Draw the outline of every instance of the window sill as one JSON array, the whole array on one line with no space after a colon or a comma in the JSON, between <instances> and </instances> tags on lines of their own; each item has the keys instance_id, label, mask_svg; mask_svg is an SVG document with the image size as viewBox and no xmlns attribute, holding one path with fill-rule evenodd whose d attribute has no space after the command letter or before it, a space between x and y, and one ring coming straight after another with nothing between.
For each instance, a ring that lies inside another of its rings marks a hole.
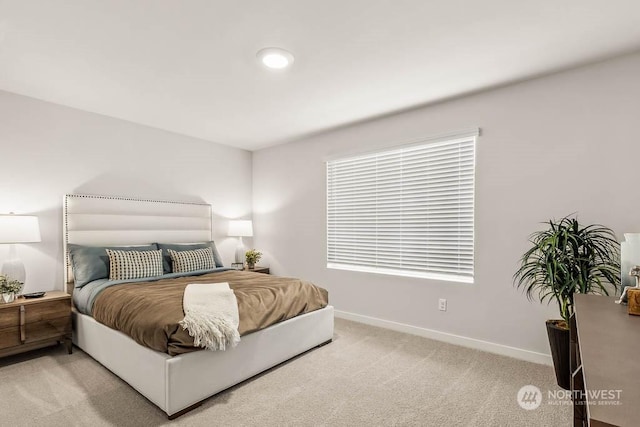
<instances>
[{"instance_id":1,"label":"window sill","mask_svg":"<svg viewBox=\"0 0 640 427\"><path fill-rule=\"evenodd\" d=\"M359 266L333 263L327 263L327 268L331 269L351 271L387 275L405 277L428 279L461 283L474 284L474 279L473 277L434 273L428 272L421 272L383 268Z\"/></svg>"}]
</instances>

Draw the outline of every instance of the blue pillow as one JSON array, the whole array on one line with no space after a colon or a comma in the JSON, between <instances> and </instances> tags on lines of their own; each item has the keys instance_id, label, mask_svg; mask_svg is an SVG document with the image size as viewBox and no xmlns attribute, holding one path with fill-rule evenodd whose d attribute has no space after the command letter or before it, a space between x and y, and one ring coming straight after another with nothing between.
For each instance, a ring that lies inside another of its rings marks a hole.
<instances>
[{"instance_id":1,"label":"blue pillow","mask_svg":"<svg viewBox=\"0 0 640 427\"><path fill-rule=\"evenodd\" d=\"M213 255L213 259L216 267L223 267L224 265L218 252L214 241L207 242L192 244L166 243L155 243L158 249L162 249L163 253L163 264L164 274L172 273L172 260L167 250L170 249L177 252L189 250L203 249L211 247Z\"/></svg>"},{"instance_id":2,"label":"blue pillow","mask_svg":"<svg viewBox=\"0 0 640 427\"><path fill-rule=\"evenodd\" d=\"M143 251L158 250L159 248L154 244L142 246L114 247L113 246L105 247L86 246L74 244L67 244L68 249L73 272L75 287L79 288L92 281L109 277L110 269L109 258L105 249L131 251Z\"/></svg>"}]
</instances>

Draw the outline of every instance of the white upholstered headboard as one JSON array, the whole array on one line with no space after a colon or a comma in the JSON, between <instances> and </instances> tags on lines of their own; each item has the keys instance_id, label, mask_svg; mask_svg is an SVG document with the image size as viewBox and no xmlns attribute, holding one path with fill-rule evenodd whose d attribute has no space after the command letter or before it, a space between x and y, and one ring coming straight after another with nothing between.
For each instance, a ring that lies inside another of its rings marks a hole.
<instances>
[{"instance_id":1,"label":"white upholstered headboard","mask_svg":"<svg viewBox=\"0 0 640 427\"><path fill-rule=\"evenodd\" d=\"M71 243L93 246L114 245L133 245L157 242L167 242L184 243L208 241L212 239L212 214L211 205L191 202L164 201L123 197L91 195L70 194L64 196L63 213L63 242L65 258L65 283L69 283L71 276L67 245Z\"/></svg>"}]
</instances>

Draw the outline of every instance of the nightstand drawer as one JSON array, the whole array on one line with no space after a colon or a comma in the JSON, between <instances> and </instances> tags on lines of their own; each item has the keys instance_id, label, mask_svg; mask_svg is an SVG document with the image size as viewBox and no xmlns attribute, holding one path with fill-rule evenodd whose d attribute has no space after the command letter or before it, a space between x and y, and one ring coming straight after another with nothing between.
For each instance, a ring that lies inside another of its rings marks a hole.
<instances>
[{"instance_id":1,"label":"nightstand drawer","mask_svg":"<svg viewBox=\"0 0 640 427\"><path fill-rule=\"evenodd\" d=\"M0 329L0 348L7 348L27 343L59 337L61 335L71 333L71 317L64 317L26 324L24 328L25 332L24 339L22 343L21 330L19 326Z\"/></svg>"},{"instance_id":2,"label":"nightstand drawer","mask_svg":"<svg viewBox=\"0 0 640 427\"><path fill-rule=\"evenodd\" d=\"M61 338L59 336L71 333L71 318L68 316L55 319L44 320L40 322L32 323L25 325L24 343L20 334L20 327L16 326L11 328L6 328L0 329L0 349L5 349L44 340Z\"/></svg>"},{"instance_id":3,"label":"nightstand drawer","mask_svg":"<svg viewBox=\"0 0 640 427\"><path fill-rule=\"evenodd\" d=\"M13 327L0 329L0 348L4 349L12 347L21 345L22 343L21 341L20 330L18 326Z\"/></svg>"},{"instance_id":4,"label":"nightstand drawer","mask_svg":"<svg viewBox=\"0 0 640 427\"><path fill-rule=\"evenodd\" d=\"M69 315L65 317L50 319L33 323L28 323L26 326L25 343L29 343L42 340L58 337L63 334L71 333L71 319Z\"/></svg>"},{"instance_id":5,"label":"nightstand drawer","mask_svg":"<svg viewBox=\"0 0 640 427\"><path fill-rule=\"evenodd\" d=\"M70 300L54 300L52 301L44 301L39 304L33 304L25 305L25 323L34 323L46 320L69 316L70 310ZM12 304L12 307L7 307L0 311L0 329L5 328L18 326L20 323L20 312L21 300Z\"/></svg>"},{"instance_id":6,"label":"nightstand drawer","mask_svg":"<svg viewBox=\"0 0 640 427\"><path fill-rule=\"evenodd\" d=\"M0 329L12 327L17 327L20 322L20 310L19 306L15 305L16 306L9 307L0 311Z\"/></svg>"},{"instance_id":7,"label":"nightstand drawer","mask_svg":"<svg viewBox=\"0 0 640 427\"><path fill-rule=\"evenodd\" d=\"M26 323L28 324L64 317L69 317L71 307L70 304L70 300L55 300L51 301L45 301L39 304L33 304L26 307Z\"/></svg>"}]
</instances>

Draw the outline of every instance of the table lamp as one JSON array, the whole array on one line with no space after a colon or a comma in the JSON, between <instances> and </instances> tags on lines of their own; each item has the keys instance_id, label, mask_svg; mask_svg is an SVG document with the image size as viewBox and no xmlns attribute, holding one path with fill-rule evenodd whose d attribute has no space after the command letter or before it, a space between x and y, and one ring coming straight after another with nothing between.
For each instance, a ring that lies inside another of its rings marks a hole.
<instances>
[{"instance_id":1,"label":"table lamp","mask_svg":"<svg viewBox=\"0 0 640 427\"><path fill-rule=\"evenodd\" d=\"M41 241L38 217L36 216L8 214L10 215L0 215L0 244L10 244L9 249L9 255L8 259L4 261L0 270L1 273L15 280L25 283L26 275L24 265L21 259L17 256L16 243L32 243Z\"/></svg>"},{"instance_id":2,"label":"table lamp","mask_svg":"<svg viewBox=\"0 0 640 427\"><path fill-rule=\"evenodd\" d=\"M239 241L238 245L236 249L235 258L235 262L244 264L245 254L246 251L241 237L252 237L253 235L252 220L230 220L229 223L228 236L239 237Z\"/></svg>"}]
</instances>

